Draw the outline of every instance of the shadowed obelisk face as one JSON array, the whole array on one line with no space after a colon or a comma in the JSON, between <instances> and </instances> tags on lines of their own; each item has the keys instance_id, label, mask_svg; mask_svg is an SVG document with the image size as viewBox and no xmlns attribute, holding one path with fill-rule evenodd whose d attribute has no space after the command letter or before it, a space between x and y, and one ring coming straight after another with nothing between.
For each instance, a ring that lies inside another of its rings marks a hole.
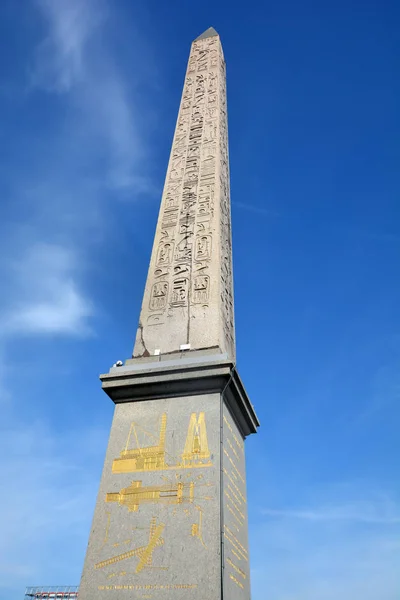
<instances>
[{"instance_id":1,"label":"shadowed obelisk face","mask_svg":"<svg viewBox=\"0 0 400 600\"><path fill-rule=\"evenodd\" d=\"M211 28L192 44L175 133L168 167L133 355L137 357L153 355L157 348L161 354L178 351L183 344L190 344L190 350L218 348L234 360L235 348L232 277L231 238L225 66L219 35Z\"/></svg>"}]
</instances>

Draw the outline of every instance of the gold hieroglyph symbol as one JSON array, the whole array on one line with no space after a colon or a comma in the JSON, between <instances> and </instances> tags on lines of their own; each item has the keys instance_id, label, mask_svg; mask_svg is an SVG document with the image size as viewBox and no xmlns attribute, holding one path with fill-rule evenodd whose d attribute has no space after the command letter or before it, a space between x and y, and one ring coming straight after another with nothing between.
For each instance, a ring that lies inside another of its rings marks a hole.
<instances>
[{"instance_id":1,"label":"gold hieroglyph symbol","mask_svg":"<svg viewBox=\"0 0 400 600\"><path fill-rule=\"evenodd\" d=\"M127 506L129 512L136 512L141 504L150 503L179 504L186 502L192 503L194 496L194 482L186 483L179 482L174 484L160 485L142 487L142 481L132 481L131 485L116 493L106 493L106 503L116 502L121 505Z\"/></svg>"},{"instance_id":2,"label":"gold hieroglyph symbol","mask_svg":"<svg viewBox=\"0 0 400 600\"><path fill-rule=\"evenodd\" d=\"M149 541L147 545L139 547L107 559L95 564L95 569L101 569L121 561L134 557L139 557L139 562L134 573L139 573L146 567L152 567L152 559L155 548L164 544L164 540L161 536L165 526L164 522L157 525L157 521L155 517L153 517L150 524Z\"/></svg>"},{"instance_id":3,"label":"gold hieroglyph symbol","mask_svg":"<svg viewBox=\"0 0 400 600\"><path fill-rule=\"evenodd\" d=\"M193 523L191 529L191 535L198 538L203 546L207 547L205 543L204 542L202 534L202 521L203 515L202 511L200 507L196 506L196 508L199 512L199 522L197 523Z\"/></svg>"},{"instance_id":4,"label":"gold hieroglyph symbol","mask_svg":"<svg viewBox=\"0 0 400 600\"><path fill-rule=\"evenodd\" d=\"M123 473L165 470L171 469L208 467L212 466L208 444L204 411L198 414L192 413L190 417L187 435L181 462L173 464L167 464L166 459L167 454L165 448L167 417L166 412L161 416L160 432L158 437L142 428L138 423L132 421L124 451L120 452L120 457L113 460L112 473ZM156 444L144 446L139 442L139 434L147 439L154 440ZM135 440L135 447L130 449L132 435Z\"/></svg>"},{"instance_id":5,"label":"gold hieroglyph symbol","mask_svg":"<svg viewBox=\"0 0 400 600\"><path fill-rule=\"evenodd\" d=\"M148 432L135 422L132 422L124 450L120 454L120 458L114 459L111 470L115 473L123 473L162 470L168 468L165 462L165 441L167 417L165 412L161 418L160 432L158 439L152 434ZM158 442L156 445L142 446L139 442L139 434L142 433L148 438L153 439ZM136 444L135 448L129 449L130 441L133 433Z\"/></svg>"},{"instance_id":6,"label":"gold hieroglyph symbol","mask_svg":"<svg viewBox=\"0 0 400 600\"><path fill-rule=\"evenodd\" d=\"M189 468L200 466L211 466L210 455L208 444L205 419L205 415L202 411L197 419L196 413L191 414L185 446L182 456L182 466Z\"/></svg>"}]
</instances>

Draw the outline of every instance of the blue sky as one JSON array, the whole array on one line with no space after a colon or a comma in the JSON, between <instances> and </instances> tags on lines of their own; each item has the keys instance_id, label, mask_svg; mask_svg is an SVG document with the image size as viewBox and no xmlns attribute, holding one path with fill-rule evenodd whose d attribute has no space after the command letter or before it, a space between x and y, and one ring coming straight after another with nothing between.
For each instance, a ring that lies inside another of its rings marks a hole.
<instances>
[{"instance_id":1,"label":"blue sky","mask_svg":"<svg viewBox=\"0 0 400 600\"><path fill-rule=\"evenodd\" d=\"M400 500L399 467L400 333L398 264L400 248L399 159L399 9L395 2L309 2L186 2L86 0L2 0L0 7L0 197L1 207L0 234L0 466L3 480L0 498L0 600L22 596L25 585L78 584L114 405L101 391L97 375L131 354L168 156L191 40L211 25L220 32L227 62L238 367L263 426L247 443L249 510L253 600L397 600L400 587Z\"/></svg>"}]
</instances>

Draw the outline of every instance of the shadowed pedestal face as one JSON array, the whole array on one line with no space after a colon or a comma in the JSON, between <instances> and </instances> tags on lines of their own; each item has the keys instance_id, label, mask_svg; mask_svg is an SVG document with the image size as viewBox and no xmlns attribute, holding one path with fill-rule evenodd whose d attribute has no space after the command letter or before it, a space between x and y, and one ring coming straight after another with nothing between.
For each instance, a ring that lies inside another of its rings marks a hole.
<instances>
[{"instance_id":1,"label":"shadowed pedestal face","mask_svg":"<svg viewBox=\"0 0 400 600\"><path fill-rule=\"evenodd\" d=\"M215 30L209 29L192 45L146 285L133 357L101 377L103 388L116 405L79 591L79 600L120 599L184 600L250 600L244 438L257 430L258 421L235 367L230 214L226 107L225 68L221 44Z\"/></svg>"}]
</instances>

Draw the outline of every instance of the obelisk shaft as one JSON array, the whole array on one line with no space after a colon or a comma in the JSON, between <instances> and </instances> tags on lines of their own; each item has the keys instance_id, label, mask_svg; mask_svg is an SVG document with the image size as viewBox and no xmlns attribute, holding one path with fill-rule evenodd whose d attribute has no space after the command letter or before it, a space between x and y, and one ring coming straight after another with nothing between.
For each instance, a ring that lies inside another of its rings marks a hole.
<instances>
[{"instance_id":1,"label":"obelisk shaft","mask_svg":"<svg viewBox=\"0 0 400 600\"><path fill-rule=\"evenodd\" d=\"M235 356L230 210L225 62L219 36L214 30L210 30L192 44L166 178L136 338L133 357L154 355L157 349L163 354L179 351L182 345L190 345L191 350L218 348L233 360Z\"/></svg>"}]
</instances>

